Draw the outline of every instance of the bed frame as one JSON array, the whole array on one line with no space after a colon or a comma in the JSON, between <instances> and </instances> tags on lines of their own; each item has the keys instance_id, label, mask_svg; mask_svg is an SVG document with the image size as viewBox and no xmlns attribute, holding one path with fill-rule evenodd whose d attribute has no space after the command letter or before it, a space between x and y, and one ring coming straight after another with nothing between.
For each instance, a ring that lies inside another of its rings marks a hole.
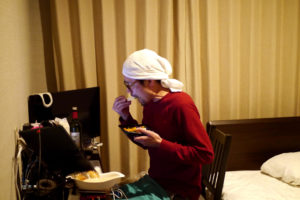
<instances>
[{"instance_id":1,"label":"bed frame","mask_svg":"<svg viewBox=\"0 0 300 200\"><path fill-rule=\"evenodd\" d=\"M259 170L263 162L275 155L286 152L300 151L300 117L284 117L282 118L247 119L243 120L223 120L211 121L207 123L207 132L216 128L232 136L232 140L228 159L226 171L241 170Z\"/></svg>"}]
</instances>

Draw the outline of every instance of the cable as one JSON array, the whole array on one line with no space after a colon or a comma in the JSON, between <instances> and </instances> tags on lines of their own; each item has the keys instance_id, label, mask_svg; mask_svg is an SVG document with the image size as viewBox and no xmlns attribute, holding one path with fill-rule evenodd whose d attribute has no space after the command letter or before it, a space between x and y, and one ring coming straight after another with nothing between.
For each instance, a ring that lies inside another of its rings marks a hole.
<instances>
[{"instance_id":1,"label":"cable","mask_svg":"<svg viewBox=\"0 0 300 200\"><path fill-rule=\"evenodd\" d=\"M26 184L29 182L27 181L29 177L32 172L31 172L34 167L36 162L37 162L37 158L33 161L31 161L31 162L27 164L26 170L24 178L26 182Z\"/></svg>"},{"instance_id":2,"label":"cable","mask_svg":"<svg viewBox=\"0 0 300 200\"><path fill-rule=\"evenodd\" d=\"M21 191L20 184L22 183L20 179L20 176L22 176L21 172L19 171L23 169L20 169L20 163L18 163L22 161L19 160L22 150L23 152L23 147L20 145L18 141L17 142L17 147L16 151L17 153L14 158L14 170L15 184L16 188L17 198L19 200L21 199ZM20 180L20 183L18 183L18 179L19 181ZM17 178L19 177L19 179Z\"/></svg>"},{"instance_id":3,"label":"cable","mask_svg":"<svg viewBox=\"0 0 300 200\"><path fill-rule=\"evenodd\" d=\"M20 137L19 136L19 131L21 131L17 128L16 130L15 128L15 140L16 142L15 155L13 159L14 170L13 171L14 175L14 179L15 183L17 199L20 200L22 199L22 193L21 195L22 190L23 178L23 168L22 157L22 153L27 147L27 145L24 139Z\"/></svg>"},{"instance_id":4,"label":"cable","mask_svg":"<svg viewBox=\"0 0 300 200\"><path fill-rule=\"evenodd\" d=\"M123 190L119 188L115 189L112 187L111 190L111 194L113 198L113 200L115 200L117 198L118 199L123 198L128 199L126 195Z\"/></svg>"},{"instance_id":5,"label":"cable","mask_svg":"<svg viewBox=\"0 0 300 200\"><path fill-rule=\"evenodd\" d=\"M38 179L39 180L40 180L41 164L41 152L42 154L41 149L41 127L40 124L38 130L37 128L37 133L39 137L38 136L39 140L39 148L38 163ZM38 182L37 185L38 195L40 192L40 185L39 181Z\"/></svg>"}]
</instances>

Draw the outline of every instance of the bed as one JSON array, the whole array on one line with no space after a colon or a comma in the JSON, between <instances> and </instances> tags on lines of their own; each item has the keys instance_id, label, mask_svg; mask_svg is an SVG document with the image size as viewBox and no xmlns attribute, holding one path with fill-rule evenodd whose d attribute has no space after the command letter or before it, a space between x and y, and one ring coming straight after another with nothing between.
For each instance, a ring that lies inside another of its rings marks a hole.
<instances>
[{"instance_id":1,"label":"bed","mask_svg":"<svg viewBox=\"0 0 300 200\"><path fill-rule=\"evenodd\" d=\"M278 200L300 200L300 117L284 117L282 118L248 119L244 120L226 120L210 121L207 125L207 132L216 128L227 134L231 135L232 139L228 157L226 171L223 185L222 196L222 200Z\"/></svg>"}]
</instances>

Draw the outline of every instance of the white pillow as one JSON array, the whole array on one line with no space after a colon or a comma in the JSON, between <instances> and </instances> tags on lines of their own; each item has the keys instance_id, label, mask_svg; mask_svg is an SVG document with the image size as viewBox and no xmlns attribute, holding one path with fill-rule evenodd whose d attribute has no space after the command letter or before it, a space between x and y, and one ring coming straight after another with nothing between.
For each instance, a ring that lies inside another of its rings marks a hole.
<instances>
[{"instance_id":1,"label":"white pillow","mask_svg":"<svg viewBox=\"0 0 300 200\"><path fill-rule=\"evenodd\" d=\"M289 184L297 186L300 186L300 151L298 152L282 153L271 158L262 164L261 168L261 172L262 172L271 176L279 179Z\"/></svg>"}]
</instances>

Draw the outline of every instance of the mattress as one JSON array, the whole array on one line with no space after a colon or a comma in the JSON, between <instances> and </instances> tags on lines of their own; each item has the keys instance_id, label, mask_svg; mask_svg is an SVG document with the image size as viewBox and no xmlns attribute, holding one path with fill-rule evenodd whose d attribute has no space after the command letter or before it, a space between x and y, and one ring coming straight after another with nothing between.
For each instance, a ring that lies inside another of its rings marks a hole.
<instances>
[{"instance_id":1,"label":"mattress","mask_svg":"<svg viewBox=\"0 0 300 200\"><path fill-rule=\"evenodd\" d=\"M226 172L225 177L222 195L222 200L300 200L300 186L294 186L290 185L268 175L264 174L259 170L254 170L252 171L230 171Z\"/></svg>"}]
</instances>

